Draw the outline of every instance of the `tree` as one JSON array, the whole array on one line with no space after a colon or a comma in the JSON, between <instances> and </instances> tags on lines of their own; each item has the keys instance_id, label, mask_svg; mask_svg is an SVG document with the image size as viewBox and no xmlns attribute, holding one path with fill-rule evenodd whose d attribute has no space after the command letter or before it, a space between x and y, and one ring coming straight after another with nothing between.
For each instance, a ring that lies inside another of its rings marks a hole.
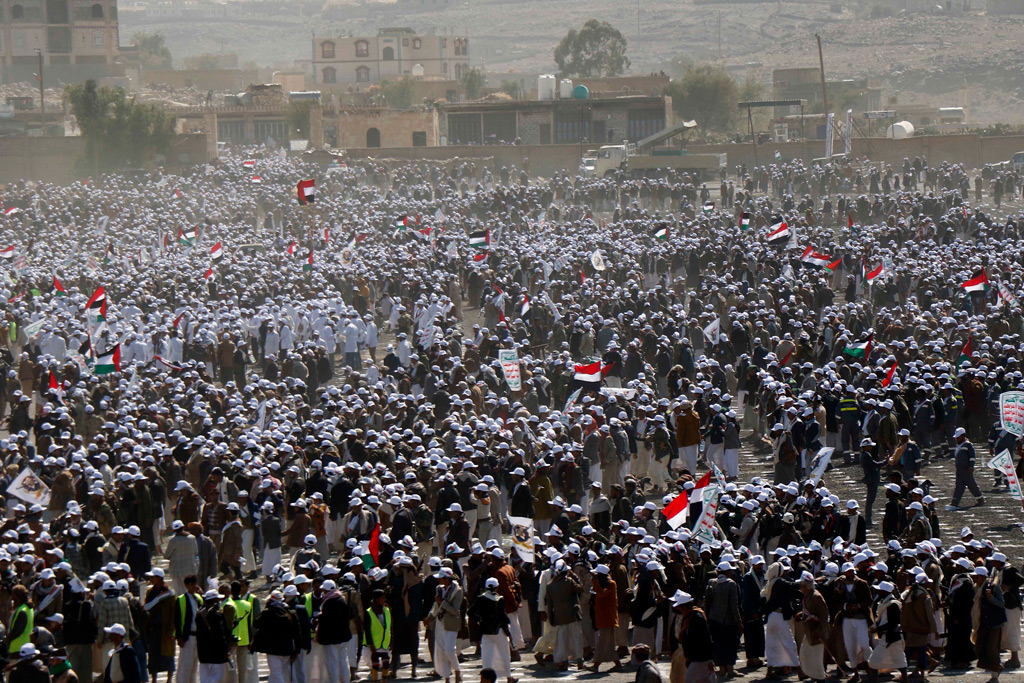
<instances>
[{"instance_id":1,"label":"tree","mask_svg":"<svg viewBox=\"0 0 1024 683\"><path fill-rule=\"evenodd\" d=\"M694 119L704 132L726 132L732 129L737 109L739 89L736 83L725 68L720 65L701 64L686 68L682 78L669 84L664 93L672 97L674 111L683 119Z\"/></svg>"},{"instance_id":2,"label":"tree","mask_svg":"<svg viewBox=\"0 0 1024 683\"><path fill-rule=\"evenodd\" d=\"M627 41L621 32L608 23L589 19L578 32L572 28L555 48L554 61L558 66L560 75L564 77L575 76L586 78L590 77L617 76L622 74L630 67L630 61L625 55Z\"/></svg>"},{"instance_id":3,"label":"tree","mask_svg":"<svg viewBox=\"0 0 1024 683\"><path fill-rule=\"evenodd\" d=\"M134 44L139 48L140 60L144 67L152 69L172 69L172 56L165 44L165 37L159 33L151 33L140 31L133 35Z\"/></svg>"},{"instance_id":4,"label":"tree","mask_svg":"<svg viewBox=\"0 0 1024 683\"><path fill-rule=\"evenodd\" d=\"M518 100L521 92L521 89L518 81L510 79L506 79L501 81L499 90L512 98Z\"/></svg>"},{"instance_id":5,"label":"tree","mask_svg":"<svg viewBox=\"0 0 1024 683\"><path fill-rule=\"evenodd\" d=\"M471 100L475 100L479 98L484 82L484 77L478 68L467 69L463 74L461 82L466 94L467 99Z\"/></svg>"},{"instance_id":6,"label":"tree","mask_svg":"<svg viewBox=\"0 0 1024 683\"><path fill-rule=\"evenodd\" d=\"M406 109L412 107L415 86L415 82L410 76L405 76L395 81L383 81L380 86L381 95L388 107L400 109Z\"/></svg>"},{"instance_id":7,"label":"tree","mask_svg":"<svg viewBox=\"0 0 1024 683\"><path fill-rule=\"evenodd\" d=\"M95 80L88 80L84 83L66 88L66 96L87 145L84 165L95 173L141 166L153 153L166 153L175 134L175 120L161 108L152 105L140 104L128 98L123 88L97 87Z\"/></svg>"}]
</instances>

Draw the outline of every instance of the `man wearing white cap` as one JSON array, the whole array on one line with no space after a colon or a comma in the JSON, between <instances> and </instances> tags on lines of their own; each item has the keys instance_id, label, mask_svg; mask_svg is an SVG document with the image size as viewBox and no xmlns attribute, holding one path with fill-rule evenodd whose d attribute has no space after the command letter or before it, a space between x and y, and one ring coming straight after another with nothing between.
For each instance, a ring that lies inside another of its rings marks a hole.
<instances>
[{"instance_id":1,"label":"man wearing white cap","mask_svg":"<svg viewBox=\"0 0 1024 683\"><path fill-rule=\"evenodd\" d=\"M493 669L498 677L506 677L510 683L514 683L517 679L511 677L511 640L512 636L509 626L509 621L503 597L498 593L499 580L493 577L486 579L484 592L475 599L469 610L469 616L479 623L481 636L481 667Z\"/></svg>"},{"instance_id":2,"label":"man wearing white cap","mask_svg":"<svg viewBox=\"0 0 1024 683\"><path fill-rule=\"evenodd\" d=\"M110 626L102 628L106 637L114 646L110 653L104 669L103 682L138 683L141 678L138 659L134 650L125 641L127 630L123 624L115 623Z\"/></svg>"},{"instance_id":3,"label":"man wearing white cap","mask_svg":"<svg viewBox=\"0 0 1024 683\"><path fill-rule=\"evenodd\" d=\"M951 500L947 510L956 511L960 509L959 504L966 487L975 496L977 505L985 505L985 499L975 479L974 471L976 454L973 446L966 436L966 430L960 426L953 434L956 445L953 455L955 464L955 484Z\"/></svg>"},{"instance_id":4,"label":"man wearing white cap","mask_svg":"<svg viewBox=\"0 0 1024 683\"><path fill-rule=\"evenodd\" d=\"M230 627L227 623L221 604L222 597L215 589L206 591L203 597L203 606L196 619L197 630L196 635L199 666L199 683L222 683L227 673L231 649L234 639Z\"/></svg>"},{"instance_id":5,"label":"man wearing white cap","mask_svg":"<svg viewBox=\"0 0 1024 683\"><path fill-rule=\"evenodd\" d=\"M461 671L456 650L456 639L462 623L461 612L464 595L462 588L455 580L454 572L448 567L442 567L437 575L438 587L434 605L429 615L435 619L435 631L433 659L435 670L447 683L451 683L450 678L454 672L456 683L461 683Z\"/></svg>"},{"instance_id":6,"label":"man wearing white cap","mask_svg":"<svg viewBox=\"0 0 1024 683\"><path fill-rule=\"evenodd\" d=\"M825 642L828 637L829 615L828 606L815 584L814 576L809 571L803 571L799 584L803 598L801 611L795 618L803 624L804 634L799 650L800 670L813 681L823 681L826 677L824 661Z\"/></svg>"},{"instance_id":7,"label":"man wearing white cap","mask_svg":"<svg viewBox=\"0 0 1024 683\"><path fill-rule=\"evenodd\" d=\"M162 556L168 561L168 568L171 578L171 585L175 594L180 595L185 592L184 577L192 575L196 575L198 571L198 545L195 537L186 532L184 523L180 520L174 520L171 526L173 535L168 540Z\"/></svg>"},{"instance_id":8,"label":"man wearing white cap","mask_svg":"<svg viewBox=\"0 0 1024 683\"><path fill-rule=\"evenodd\" d=\"M878 671L882 669L900 669L901 680L906 680L907 662L901 625L901 615L902 605L894 594L895 585L888 581L881 581L876 588L882 595L876 609L876 618L874 629L878 639L871 653L868 663L873 679L877 676Z\"/></svg>"},{"instance_id":9,"label":"man wearing white cap","mask_svg":"<svg viewBox=\"0 0 1024 683\"><path fill-rule=\"evenodd\" d=\"M1007 622L1003 628L1001 649L1010 651L1010 658L1003 667L1009 669L1020 668L1019 652L1020 648L1021 612L1021 588L1024 583L1024 578L1019 569L1007 563L1007 557L1002 553L996 552L989 558L990 568L994 583L1002 590Z\"/></svg>"}]
</instances>

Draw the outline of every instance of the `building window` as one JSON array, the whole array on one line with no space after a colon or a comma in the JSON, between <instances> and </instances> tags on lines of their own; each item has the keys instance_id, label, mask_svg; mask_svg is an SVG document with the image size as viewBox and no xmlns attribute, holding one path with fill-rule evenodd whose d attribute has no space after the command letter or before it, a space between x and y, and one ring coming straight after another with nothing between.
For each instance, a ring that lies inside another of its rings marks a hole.
<instances>
[{"instance_id":1,"label":"building window","mask_svg":"<svg viewBox=\"0 0 1024 683\"><path fill-rule=\"evenodd\" d=\"M363 40L360 40L355 43L355 52L357 58L363 58L368 57L369 53L369 45L367 41Z\"/></svg>"},{"instance_id":2,"label":"building window","mask_svg":"<svg viewBox=\"0 0 1024 683\"><path fill-rule=\"evenodd\" d=\"M370 69L365 66L361 66L356 69L356 78L357 82L364 83L370 81Z\"/></svg>"},{"instance_id":3,"label":"building window","mask_svg":"<svg viewBox=\"0 0 1024 683\"><path fill-rule=\"evenodd\" d=\"M462 40L462 55L464 56L468 56L468 38Z\"/></svg>"},{"instance_id":4,"label":"building window","mask_svg":"<svg viewBox=\"0 0 1024 683\"><path fill-rule=\"evenodd\" d=\"M335 59L335 44L330 41L326 41L321 44L321 57L324 59Z\"/></svg>"},{"instance_id":5,"label":"building window","mask_svg":"<svg viewBox=\"0 0 1024 683\"><path fill-rule=\"evenodd\" d=\"M402 42L403 46L405 47L409 47L410 43L408 38L404 38Z\"/></svg>"},{"instance_id":6,"label":"building window","mask_svg":"<svg viewBox=\"0 0 1024 683\"><path fill-rule=\"evenodd\" d=\"M412 132L412 147L423 147L427 146L426 132Z\"/></svg>"},{"instance_id":7,"label":"building window","mask_svg":"<svg viewBox=\"0 0 1024 683\"><path fill-rule=\"evenodd\" d=\"M442 72L445 76L446 75L448 74L449 68L448 70L449 65L447 61L443 61L445 62L442 62Z\"/></svg>"},{"instance_id":8,"label":"building window","mask_svg":"<svg viewBox=\"0 0 1024 683\"><path fill-rule=\"evenodd\" d=\"M455 76L456 80L460 80L462 78L463 70L463 66L460 62L455 65Z\"/></svg>"},{"instance_id":9,"label":"building window","mask_svg":"<svg viewBox=\"0 0 1024 683\"><path fill-rule=\"evenodd\" d=\"M414 49L421 49L422 45L422 40L418 38L414 38L416 39L413 39L413 45L412 45Z\"/></svg>"},{"instance_id":10,"label":"building window","mask_svg":"<svg viewBox=\"0 0 1024 683\"><path fill-rule=\"evenodd\" d=\"M462 54L461 49L462 40L457 37L454 42L454 55L459 56Z\"/></svg>"},{"instance_id":11,"label":"building window","mask_svg":"<svg viewBox=\"0 0 1024 683\"><path fill-rule=\"evenodd\" d=\"M382 59L385 61L393 61L395 57L394 54L394 49L391 47L385 47L382 52Z\"/></svg>"},{"instance_id":12,"label":"building window","mask_svg":"<svg viewBox=\"0 0 1024 683\"><path fill-rule=\"evenodd\" d=\"M336 69L332 67L326 67L321 70L323 84L324 83L337 83L337 78Z\"/></svg>"},{"instance_id":13,"label":"building window","mask_svg":"<svg viewBox=\"0 0 1024 683\"><path fill-rule=\"evenodd\" d=\"M91 5L91 18L95 20L103 20L104 16L103 6L98 3Z\"/></svg>"},{"instance_id":14,"label":"building window","mask_svg":"<svg viewBox=\"0 0 1024 683\"><path fill-rule=\"evenodd\" d=\"M13 36L13 43L14 47L20 49L25 47L25 38L23 34L19 32L15 32Z\"/></svg>"},{"instance_id":15,"label":"building window","mask_svg":"<svg viewBox=\"0 0 1024 683\"><path fill-rule=\"evenodd\" d=\"M381 134L378 128L373 127L368 129L366 136L366 144L367 148L379 148L381 145Z\"/></svg>"},{"instance_id":16,"label":"building window","mask_svg":"<svg viewBox=\"0 0 1024 683\"><path fill-rule=\"evenodd\" d=\"M11 7L11 20L22 20L24 17L24 10L23 6L19 4L16 4Z\"/></svg>"},{"instance_id":17,"label":"building window","mask_svg":"<svg viewBox=\"0 0 1024 683\"><path fill-rule=\"evenodd\" d=\"M93 48L103 48L105 45L105 34L101 31L95 31L93 34Z\"/></svg>"}]
</instances>

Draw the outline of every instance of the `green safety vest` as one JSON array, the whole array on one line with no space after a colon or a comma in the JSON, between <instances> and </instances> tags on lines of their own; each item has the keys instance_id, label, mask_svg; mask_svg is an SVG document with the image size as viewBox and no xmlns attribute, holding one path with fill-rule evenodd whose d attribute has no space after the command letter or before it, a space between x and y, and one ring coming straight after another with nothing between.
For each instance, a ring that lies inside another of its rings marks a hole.
<instances>
[{"instance_id":1,"label":"green safety vest","mask_svg":"<svg viewBox=\"0 0 1024 683\"><path fill-rule=\"evenodd\" d=\"M232 633L237 639L236 646L245 647L250 644L250 629L252 613L252 606L250 602L239 598L225 601L225 606L229 603L234 607L235 613L235 619L232 628Z\"/></svg>"},{"instance_id":2,"label":"green safety vest","mask_svg":"<svg viewBox=\"0 0 1024 683\"><path fill-rule=\"evenodd\" d=\"M177 598L179 606L179 628L181 633L184 633L185 629L185 617L187 609L187 604L186 602L188 593L184 593ZM203 597L197 594L193 596L197 602L196 612L203 604Z\"/></svg>"},{"instance_id":3,"label":"green safety vest","mask_svg":"<svg viewBox=\"0 0 1024 683\"><path fill-rule=\"evenodd\" d=\"M34 626L34 610L27 605L23 604L17 607L11 620L12 627L16 622L19 614L25 614L26 619L25 624L25 629L19 634L13 633L9 634L9 654L17 654L22 646L31 642L31 637Z\"/></svg>"},{"instance_id":4,"label":"green safety vest","mask_svg":"<svg viewBox=\"0 0 1024 683\"><path fill-rule=\"evenodd\" d=\"M313 614L313 610L312 601L313 597L312 593L306 593L304 596L304 604L306 612L308 617L312 620ZM313 628L311 622L311 636L315 636L315 629Z\"/></svg>"},{"instance_id":5,"label":"green safety vest","mask_svg":"<svg viewBox=\"0 0 1024 683\"><path fill-rule=\"evenodd\" d=\"M391 613L389 608L385 606L384 613L385 622L382 626L379 619L372 609L367 609L366 612L369 617L370 629L370 637L372 640L368 642L364 630L364 645L368 645L371 641L377 650L386 650L390 649L392 632Z\"/></svg>"}]
</instances>

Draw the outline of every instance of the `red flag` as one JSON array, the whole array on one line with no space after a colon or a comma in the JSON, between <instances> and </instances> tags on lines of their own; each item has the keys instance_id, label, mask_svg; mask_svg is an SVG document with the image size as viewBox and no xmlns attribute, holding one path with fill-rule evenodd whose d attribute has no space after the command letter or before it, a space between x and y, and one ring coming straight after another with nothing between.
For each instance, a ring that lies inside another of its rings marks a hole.
<instances>
[{"instance_id":1,"label":"red flag","mask_svg":"<svg viewBox=\"0 0 1024 683\"><path fill-rule=\"evenodd\" d=\"M848 214L848 228L852 229L854 227L854 223L852 214Z\"/></svg>"},{"instance_id":2,"label":"red flag","mask_svg":"<svg viewBox=\"0 0 1024 683\"><path fill-rule=\"evenodd\" d=\"M671 528L675 529L684 524L688 516L689 508L689 498L687 492L684 491L676 496L669 504L664 507L662 513Z\"/></svg>"},{"instance_id":3,"label":"red flag","mask_svg":"<svg viewBox=\"0 0 1024 683\"><path fill-rule=\"evenodd\" d=\"M371 532L371 536L368 543L368 550L373 559L375 564L379 565L380 541L380 524L378 523Z\"/></svg>"},{"instance_id":4,"label":"red flag","mask_svg":"<svg viewBox=\"0 0 1024 683\"><path fill-rule=\"evenodd\" d=\"M788 364L795 349L795 345L794 347L790 349L790 350L782 360L779 364L784 366L784 365Z\"/></svg>"},{"instance_id":5,"label":"red flag","mask_svg":"<svg viewBox=\"0 0 1024 683\"><path fill-rule=\"evenodd\" d=\"M882 388L887 387L891 385L898 365L898 361L894 361L892 365L887 372L886 376L882 383Z\"/></svg>"},{"instance_id":6,"label":"red flag","mask_svg":"<svg viewBox=\"0 0 1024 683\"><path fill-rule=\"evenodd\" d=\"M833 271L841 264L842 260L842 258L841 258L825 266L828 270Z\"/></svg>"}]
</instances>

